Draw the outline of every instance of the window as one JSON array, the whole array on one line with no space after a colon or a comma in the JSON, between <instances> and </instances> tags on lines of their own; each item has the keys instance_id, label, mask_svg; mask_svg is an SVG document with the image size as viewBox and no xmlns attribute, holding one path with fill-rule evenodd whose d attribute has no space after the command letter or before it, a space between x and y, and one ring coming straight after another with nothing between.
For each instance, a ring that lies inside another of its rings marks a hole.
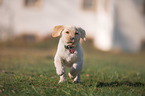
<instances>
[{"instance_id":1,"label":"window","mask_svg":"<svg viewBox=\"0 0 145 96\"><path fill-rule=\"evenodd\" d=\"M141 50L145 50L145 40L142 40L141 43Z\"/></svg>"},{"instance_id":2,"label":"window","mask_svg":"<svg viewBox=\"0 0 145 96\"><path fill-rule=\"evenodd\" d=\"M2 0L0 0L0 5L2 5Z\"/></svg>"},{"instance_id":3,"label":"window","mask_svg":"<svg viewBox=\"0 0 145 96\"><path fill-rule=\"evenodd\" d=\"M96 0L83 0L82 5L84 10L90 10L91 11L96 10Z\"/></svg>"},{"instance_id":4,"label":"window","mask_svg":"<svg viewBox=\"0 0 145 96\"><path fill-rule=\"evenodd\" d=\"M40 7L41 3L41 0L25 0L24 5L27 7Z\"/></svg>"},{"instance_id":5,"label":"window","mask_svg":"<svg viewBox=\"0 0 145 96\"><path fill-rule=\"evenodd\" d=\"M107 14L109 5L109 0L105 0L105 5L104 3L105 8L104 8Z\"/></svg>"}]
</instances>

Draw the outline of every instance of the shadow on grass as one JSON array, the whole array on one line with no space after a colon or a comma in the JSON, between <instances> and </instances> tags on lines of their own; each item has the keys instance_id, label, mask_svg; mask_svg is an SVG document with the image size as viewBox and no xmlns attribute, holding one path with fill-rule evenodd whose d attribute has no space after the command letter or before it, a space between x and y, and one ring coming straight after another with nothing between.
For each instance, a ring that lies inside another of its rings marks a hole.
<instances>
[{"instance_id":1,"label":"shadow on grass","mask_svg":"<svg viewBox=\"0 0 145 96\"><path fill-rule=\"evenodd\" d=\"M126 81L122 82L109 82L111 83L105 82L98 82L96 86L97 87L118 87L124 85L134 87L140 87L144 86L144 84L140 82L133 82L129 81Z\"/></svg>"}]
</instances>

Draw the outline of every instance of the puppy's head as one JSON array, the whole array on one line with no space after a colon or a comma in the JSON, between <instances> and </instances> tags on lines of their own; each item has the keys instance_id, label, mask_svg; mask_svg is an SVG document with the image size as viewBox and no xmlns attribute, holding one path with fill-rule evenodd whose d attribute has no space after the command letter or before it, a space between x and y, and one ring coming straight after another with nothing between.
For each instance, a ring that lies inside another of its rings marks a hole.
<instances>
[{"instance_id":1,"label":"puppy's head","mask_svg":"<svg viewBox=\"0 0 145 96\"><path fill-rule=\"evenodd\" d=\"M79 41L81 37L84 41L86 39L86 35L85 31L81 28L79 26L79 28L72 26L61 25L59 26L55 26L53 30L52 37L56 37L61 36L62 41L67 45L74 46L76 46L79 42Z\"/></svg>"}]
</instances>

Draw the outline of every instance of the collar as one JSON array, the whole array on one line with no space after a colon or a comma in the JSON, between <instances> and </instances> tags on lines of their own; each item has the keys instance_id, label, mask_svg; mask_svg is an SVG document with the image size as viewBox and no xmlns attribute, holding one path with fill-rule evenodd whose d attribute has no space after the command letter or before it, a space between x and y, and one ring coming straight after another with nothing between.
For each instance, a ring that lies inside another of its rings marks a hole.
<instances>
[{"instance_id":1,"label":"collar","mask_svg":"<svg viewBox=\"0 0 145 96\"><path fill-rule=\"evenodd\" d=\"M74 54L75 51L73 46L66 45L64 46L66 50L67 48L71 54Z\"/></svg>"}]
</instances>

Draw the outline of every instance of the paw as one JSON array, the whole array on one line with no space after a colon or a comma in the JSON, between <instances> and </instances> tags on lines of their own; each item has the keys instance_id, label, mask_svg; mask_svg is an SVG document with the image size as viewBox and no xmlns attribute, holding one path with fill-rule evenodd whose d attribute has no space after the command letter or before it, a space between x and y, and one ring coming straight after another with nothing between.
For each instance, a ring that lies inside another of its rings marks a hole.
<instances>
[{"instance_id":1,"label":"paw","mask_svg":"<svg viewBox=\"0 0 145 96\"><path fill-rule=\"evenodd\" d=\"M69 72L68 74L70 78L70 79L74 79L74 75L73 77Z\"/></svg>"},{"instance_id":2,"label":"paw","mask_svg":"<svg viewBox=\"0 0 145 96\"><path fill-rule=\"evenodd\" d=\"M58 84L63 83L67 81L66 79L60 79L58 83Z\"/></svg>"}]
</instances>

